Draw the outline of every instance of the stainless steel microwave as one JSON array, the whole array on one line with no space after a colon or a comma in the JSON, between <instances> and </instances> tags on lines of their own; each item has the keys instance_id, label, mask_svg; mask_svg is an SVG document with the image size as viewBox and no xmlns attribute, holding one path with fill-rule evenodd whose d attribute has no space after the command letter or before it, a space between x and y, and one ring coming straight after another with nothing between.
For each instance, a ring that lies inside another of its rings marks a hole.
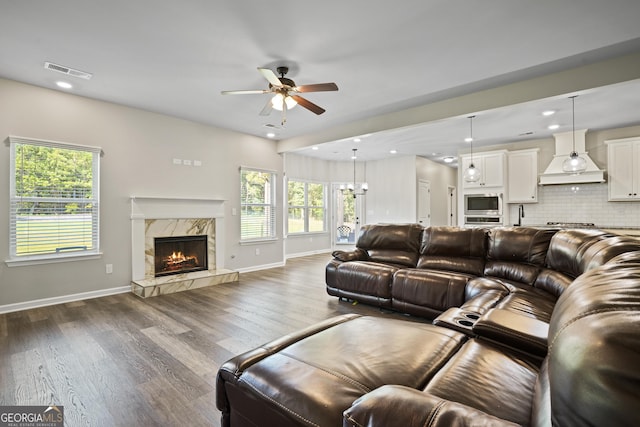
<instances>
[{"instance_id":1,"label":"stainless steel microwave","mask_svg":"<svg viewBox=\"0 0 640 427\"><path fill-rule=\"evenodd\" d=\"M503 197L502 193L488 193L483 194L464 194L464 214L468 216L470 215L475 216L502 216L503 210Z\"/></svg>"}]
</instances>

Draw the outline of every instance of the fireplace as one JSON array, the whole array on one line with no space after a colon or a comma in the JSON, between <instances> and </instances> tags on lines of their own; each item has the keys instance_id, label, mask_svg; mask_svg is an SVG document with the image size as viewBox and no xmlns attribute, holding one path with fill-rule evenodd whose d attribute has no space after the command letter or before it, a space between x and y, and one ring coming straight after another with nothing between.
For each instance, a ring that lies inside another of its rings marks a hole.
<instances>
[{"instance_id":1,"label":"fireplace","mask_svg":"<svg viewBox=\"0 0 640 427\"><path fill-rule=\"evenodd\" d=\"M154 237L154 276L156 277L200 271L208 269L208 262L207 235L188 235L184 236Z\"/></svg>"}]
</instances>

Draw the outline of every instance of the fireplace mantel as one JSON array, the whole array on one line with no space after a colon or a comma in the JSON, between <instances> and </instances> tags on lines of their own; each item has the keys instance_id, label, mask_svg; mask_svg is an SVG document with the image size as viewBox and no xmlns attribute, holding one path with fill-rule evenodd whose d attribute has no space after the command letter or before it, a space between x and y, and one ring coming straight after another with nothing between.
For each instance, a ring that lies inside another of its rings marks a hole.
<instances>
[{"instance_id":1,"label":"fireplace mantel","mask_svg":"<svg viewBox=\"0 0 640 427\"><path fill-rule=\"evenodd\" d=\"M130 200L131 206L132 240L132 284L135 293L141 296L148 296L166 293L162 288L177 290L184 290L205 285L202 274L190 273L183 275L177 275L169 279L162 279L150 277L147 266L148 258L150 230L155 229L158 236L158 227L174 231L175 226L179 229L189 225L206 223L210 227L214 227L215 231L209 240L215 246L215 259L209 259L208 282L213 283L220 282L209 278L221 275L225 277L234 277L237 281L237 273L224 269L225 199L203 198L136 196L132 196ZM159 235L169 235L161 231ZM195 276L197 284L192 280Z\"/></svg>"},{"instance_id":2,"label":"fireplace mantel","mask_svg":"<svg viewBox=\"0 0 640 427\"><path fill-rule=\"evenodd\" d=\"M211 198L194 198L139 196L131 196L131 219L158 219L181 218L185 219L190 218L217 218L224 217L224 207L225 199Z\"/></svg>"}]
</instances>

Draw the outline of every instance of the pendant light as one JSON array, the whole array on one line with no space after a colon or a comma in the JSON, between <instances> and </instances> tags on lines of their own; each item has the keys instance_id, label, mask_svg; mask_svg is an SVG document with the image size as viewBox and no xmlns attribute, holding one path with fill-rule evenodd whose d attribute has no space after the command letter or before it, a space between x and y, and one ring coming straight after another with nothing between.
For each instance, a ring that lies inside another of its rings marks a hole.
<instances>
[{"instance_id":1,"label":"pendant light","mask_svg":"<svg viewBox=\"0 0 640 427\"><path fill-rule=\"evenodd\" d=\"M480 171L475 166L473 160L473 128L472 123L474 116L469 116L470 122L470 136L467 138L465 140L471 143L471 154L469 167L465 170L463 176L465 181L470 183L477 182L480 178Z\"/></svg>"},{"instance_id":2,"label":"pendant light","mask_svg":"<svg viewBox=\"0 0 640 427\"><path fill-rule=\"evenodd\" d=\"M573 144L572 151L567 159L565 159L562 165L563 172L574 175L578 175L586 170L586 162L584 158L580 157L576 151L575 142L575 99L577 95L569 97L572 99L572 128Z\"/></svg>"}]
</instances>

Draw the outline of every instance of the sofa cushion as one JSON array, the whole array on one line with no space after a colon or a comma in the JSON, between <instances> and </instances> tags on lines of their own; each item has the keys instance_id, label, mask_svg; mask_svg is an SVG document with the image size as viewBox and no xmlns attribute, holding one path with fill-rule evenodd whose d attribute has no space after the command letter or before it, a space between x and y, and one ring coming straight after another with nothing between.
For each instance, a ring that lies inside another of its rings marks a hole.
<instances>
[{"instance_id":1,"label":"sofa cushion","mask_svg":"<svg viewBox=\"0 0 640 427\"><path fill-rule=\"evenodd\" d=\"M640 412L638 408L638 385L640 381L640 307L640 251L626 254L623 262L618 263L615 259L596 269L587 272L577 278L558 300L550 323L548 356L550 396L553 424L567 426L588 425L605 425L609 426L640 425Z\"/></svg>"},{"instance_id":2,"label":"sofa cushion","mask_svg":"<svg viewBox=\"0 0 640 427\"><path fill-rule=\"evenodd\" d=\"M437 227L433 226L425 229L422 235L422 241L420 249L420 256L417 267L430 269L454 271L478 276L482 275L486 250L486 231L482 229L467 229L452 227Z\"/></svg>"},{"instance_id":3,"label":"sofa cushion","mask_svg":"<svg viewBox=\"0 0 640 427\"><path fill-rule=\"evenodd\" d=\"M423 227L418 224L373 224L363 226L356 245L358 249L366 250L370 261L384 263L398 264L411 267L415 267L417 263Z\"/></svg>"},{"instance_id":4,"label":"sofa cushion","mask_svg":"<svg viewBox=\"0 0 640 427\"><path fill-rule=\"evenodd\" d=\"M346 297L360 300L382 306L391 306L391 287L394 274L400 267L380 263L364 261L356 261L342 263L335 266L335 273L332 278L335 282L335 287L344 294L338 294L332 293L333 295Z\"/></svg>"},{"instance_id":5,"label":"sofa cushion","mask_svg":"<svg viewBox=\"0 0 640 427\"><path fill-rule=\"evenodd\" d=\"M507 227L491 229L488 234L488 241L487 260L484 271L484 276L502 278L531 285L533 284L539 272L544 265L551 238L555 235L556 230L529 228L525 227Z\"/></svg>"},{"instance_id":6,"label":"sofa cushion","mask_svg":"<svg viewBox=\"0 0 640 427\"><path fill-rule=\"evenodd\" d=\"M601 230L593 229L569 229L557 231L552 238L547 252L547 256L546 260L548 268L568 276L573 279L584 272L583 268L580 264L581 252L588 246L604 238L611 237L612 235Z\"/></svg>"},{"instance_id":7,"label":"sofa cushion","mask_svg":"<svg viewBox=\"0 0 640 427\"><path fill-rule=\"evenodd\" d=\"M450 307L458 307L464 302L466 283L474 277L466 274L444 271L417 269L401 269L395 273L391 290L392 302L392 308L402 312L426 317L432 319Z\"/></svg>"},{"instance_id":8,"label":"sofa cushion","mask_svg":"<svg viewBox=\"0 0 640 427\"><path fill-rule=\"evenodd\" d=\"M218 399L219 408L233 415L233 410L241 411L246 421L241 425L276 425L280 426L303 425L338 426L342 424L342 413L359 397L385 384L398 384L417 389L422 388L460 347L466 338L463 334L428 324L400 320L368 317L355 317L333 325L329 323L312 335L291 334L275 346L268 344L264 347L277 349L263 352L259 358L251 352L236 357L220 368L217 394L225 397Z\"/></svg>"},{"instance_id":9,"label":"sofa cushion","mask_svg":"<svg viewBox=\"0 0 640 427\"><path fill-rule=\"evenodd\" d=\"M429 383L424 391L439 397L475 408L493 416L523 425L529 425L535 385L540 364L536 359L481 340L473 339L464 344L460 350L437 374Z\"/></svg>"},{"instance_id":10,"label":"sofa cushion","mask_svg":"<svg viewBox=\"0 0 640 427\"><path fill-rule=\"evenodd\" d=\"M407 387L395 385L385 385L357 399L344 415L343 427L382 426L425 427L455 427L472 426L495 427L518 427L518 425L492 416L467 406Z\"/></svg>"}]
</instances>

